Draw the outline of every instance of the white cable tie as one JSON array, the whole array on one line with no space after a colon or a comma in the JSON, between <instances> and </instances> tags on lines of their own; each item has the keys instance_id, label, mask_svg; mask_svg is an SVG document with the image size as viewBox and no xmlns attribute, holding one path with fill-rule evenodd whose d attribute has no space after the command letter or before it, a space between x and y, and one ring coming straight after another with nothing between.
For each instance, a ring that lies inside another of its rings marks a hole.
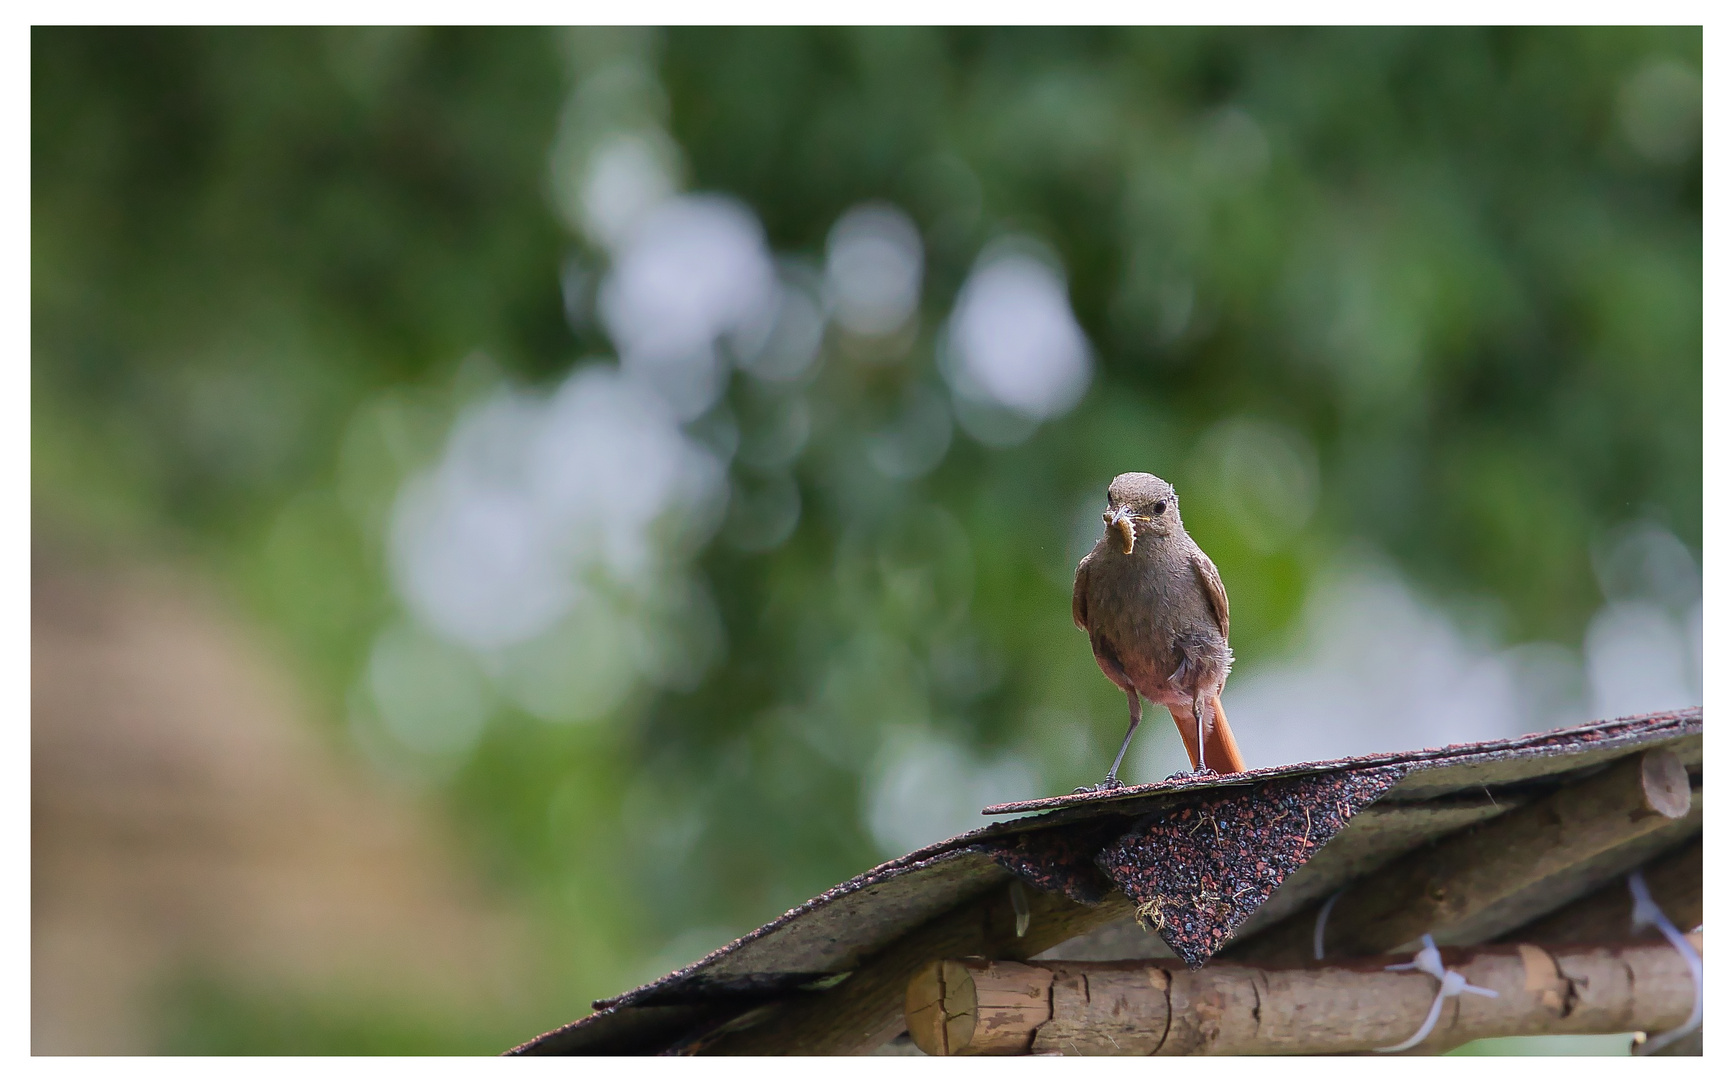
<instances>
[{"instance_id":1,"label":"white cable tie","mask_svg":"<svg viewBox=\"0 0 1731 1080\"><path fill-rule=\"evenodd\" d=\"M1444 1000L1465 993L1495 998L1499 996L1495 990L1471 985L1457 970L1446 969L1431 935L1427 933L1423 937L1423 947L1410 962L1385 966L1387 971L1418 970L1439 980L1439 988L1424 1022L1414 1035L1397 1045L1376 1048L1377 1052L1389 1053L1405 1051L1417 1045L1430 1035L1439 1018Z\"/></svg>"},{"instance_id":2,"label":"white cable tie","mask_svg":"<svg viewBox=\"0 0 1731 1080\"><path fill-rule=\"evenodd\" d=\"M1331 895L1324 903L1319 911L1315 925L1313 937L1314 959L1320 962L1324 957L1324 931L1331 910L1347 890L1343 887Z\"/></svg>"},{"instance_id":3,"label":"white cable tie","mask_svg":"<svg viewBox=\"0 0 1731 1080\"><path fill-rule=\"evenodd\" d=\"M1628 886L1634 900L1632 919L1634 929L1639 930L1649 926L1656 927L1683 958L1689 968L1695 989L1693 1008L1689 1018L1680 1026L1643 1042L1633 1053L1643 1056L1652 1054L1688 1035L1699 1027L1703 1018L1703 969L1702 958L1685 936L1678 930L1651 896L1642 871L1638 868L1627 875Z\"/></svg>"}]
</instances>

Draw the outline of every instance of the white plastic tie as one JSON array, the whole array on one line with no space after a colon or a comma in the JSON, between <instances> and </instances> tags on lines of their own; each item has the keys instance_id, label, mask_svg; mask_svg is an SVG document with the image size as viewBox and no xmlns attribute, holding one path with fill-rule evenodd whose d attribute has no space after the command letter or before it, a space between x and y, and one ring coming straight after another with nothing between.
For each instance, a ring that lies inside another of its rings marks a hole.
<instances>
[{"instance_id":1,"label":"white plastic tie","mask_svg":"<svg viewBox=\"0 0 1731 1080\"><path fill-rule=\"evenodd\" d=\"M1313 937L1314 958L1320 962L1324 957L1324 932L1330 912L1335 905L1344 894L1347 889L1343 888L1333 893L1325 902L1319 911L1315 925Z\"/></svg>"},{"instance_id":2,"label":"white plastic tie","mask_svg":"<svg viewBox=\"0 0 1731 1080\"><path fill-rule=\"evenodd\" d=\"M1410 962L1385 966L1387 971L1417 970L1430 975L1439 980L1440 985L1424 1023L1414 1035L1397 1045L1377 1048L1377 1052L1391 1053L1404 1051L1415 1047L1431 1034L1439 1018L1444 1000L1468 993L1494 998L1499 996L1495 990L1472 985L1457 971L1445 968L1438 950L1429 933L1423 935L1423 947Z\"/></svg>"},{"instance_id":3,"label":"white plastic tie","mask_svg":"<svg viewBox=\"0 0 1731 1080\"><path fill-rule=\"evenodd\" d=\"M1702 958L1685 936L1678 930L1652 898L1642 871L1638 868L1628 875L1628 886L1634 900L1632 919L1634 930L1656 926L1688 965L1694 984L1695 992L1692 1012L1683 1025L1645 1041L1634 1052L1638 1055L1650 1055L1690 1034L1700 1026L1703 1018L1703 967Z\"/></svg>"}]
</instances>

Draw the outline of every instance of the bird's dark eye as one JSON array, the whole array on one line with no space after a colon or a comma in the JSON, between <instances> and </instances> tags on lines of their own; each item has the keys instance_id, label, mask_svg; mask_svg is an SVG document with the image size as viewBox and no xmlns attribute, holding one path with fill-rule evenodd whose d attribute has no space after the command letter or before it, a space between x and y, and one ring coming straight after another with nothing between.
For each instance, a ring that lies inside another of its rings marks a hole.
<instances>
[{"instance_id":1,"label":"bird's dark eye","mask_svg":"<svg viewBox=\"0 0 1731 1080\"><path fill-rule=\"evenodd\" d=\"M1166 500L1160 500L1155 503L1152 509L1154 515L1159 516L1163 514L1167 506Z\"/></svg>"}]
</instances>

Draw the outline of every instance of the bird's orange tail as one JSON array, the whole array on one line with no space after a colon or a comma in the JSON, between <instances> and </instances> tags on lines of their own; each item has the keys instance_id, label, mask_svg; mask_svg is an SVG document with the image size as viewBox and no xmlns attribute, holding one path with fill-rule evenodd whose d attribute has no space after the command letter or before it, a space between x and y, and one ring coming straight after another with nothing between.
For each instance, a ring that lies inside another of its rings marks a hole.
<instances>
[{"instance_id":1,"label":"bird's orange tail","mask_svg":"<svg viewBox=\"0 0 1731 1080\"><path fill-rule=\"evenodd\" d=\"M1221 774L1245 771L1245 766L1218 696L1211 698L1213 722L1206 734L1206 765ZM1198 753L1196 743L1195 719L1187 710L1169 709L1183 741L1193 769L1198 765Z\"/></svg>"}]
</instances>

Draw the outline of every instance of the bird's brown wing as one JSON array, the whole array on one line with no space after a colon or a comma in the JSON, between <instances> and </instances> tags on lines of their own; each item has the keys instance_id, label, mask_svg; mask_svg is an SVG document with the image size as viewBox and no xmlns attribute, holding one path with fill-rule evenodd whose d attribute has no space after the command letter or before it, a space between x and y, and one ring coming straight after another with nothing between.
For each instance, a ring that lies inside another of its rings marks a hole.
<instances>
[{"instance_id":1,"label":"bird's brown wing","mask_svg":"<svg viewBox=\"0 0 1731 1080\"><path fill-rule=\"evenodd\" d=\"M1072 614L1075 625L1085 632L1089 631L1087 616L1087 585L1089 569L1092 558L1092 552L1081 560L1077 568L1074 581L1072 600Z\"/></svg>"},{"instance_id":2,"label":"bird's brown wing","mask_svg":"<svg viewBox=\"0 0 1731 1080\"><path fill-rule=\"evenodd\" d=\"M1227 595L1215 564L1199 547L1192 546L1192 565L1203 587L1220 630L1223 639L1229 639L1229 608Z\"/></svg>"}]
</instances>

